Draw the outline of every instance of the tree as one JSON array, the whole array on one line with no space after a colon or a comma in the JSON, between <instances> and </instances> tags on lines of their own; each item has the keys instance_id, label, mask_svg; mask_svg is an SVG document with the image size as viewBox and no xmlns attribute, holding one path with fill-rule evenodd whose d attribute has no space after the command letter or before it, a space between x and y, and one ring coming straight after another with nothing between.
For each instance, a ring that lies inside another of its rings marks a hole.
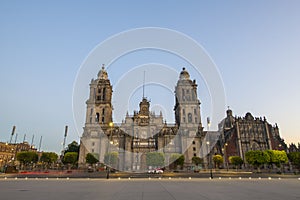
<instances>
[{"instance_id":1,"label":"tree","mask_svg":"<svg viewBox=\"0 0 300 200\"><path fill-rule=\"evenodd\" d=\"M220 164L224 163L223 162L223 157L220 155L218 154L213 156L213 161L215 165L216 168L219 168Z\"/></svg>"},{"instance_id":2,"label":"tree","mask_svg":"<svg viewBox=\"0 0 300 200\"><path fill-rule=\"evenodd\" d=\"M38 160L38 154L35 152L23 151L25 152L21 152L17 153L17 155L16 156L18 161L25 165L29 164L30 163L36 163Z\"/></svg>"},{"instance_id":3,"label":"tree","mask_svg":"<svg viewBox=\"0 0 300 200\"><path fill-rule=\"evenodd\" d=\"M58 155L56 153L52 152L43 152L41 156L40 161L46 164L46 168L49 164L50 165L56 162L58 158Z\"/></svg>"},{"instance_id":4,"label":"tree","mask_svg":"<svg viewBox=\"0 0 300 200\"><path fill-rule=\"evenodd\" d=\"M195 156L193 157L192 158L192 163L193 163L197 166L203 162L203 161L204 160L199 157Z\"/></svg>"},{"instance_id":5,"label":"tree","mask_svg":"<svg viewBox=\"0 0 300 200\"><path fill-rule=\"evenodd\" d=\"M117 168L118 158L118 152L108 152L110 153L106 153L104 157L104 163L109 166L113 168Z\"/></svg>"},{"instance_id":6,"label":"tree","mask_svg":"<svg viewBox=\"0 0 300 200\"><path fill-rule=\"evenodd\" d=\"M246 161L251 165L259 169L260 166L262 165L270 162L270 158L269 154L263 151L256 150L254 151L250 151L246 152L245 157L246 157Z\"/></svg>"},{"instance_id":7,"label":"tree","mask_svg":"<svg viewBox=\"0 0 300 200\"><path fill-rule=\"evenodd\" d=\"M160 167L164 166L165 157L163 153L159 152L150 152L146 154L146 164L148 167L151 166Z\"/></svg>"},{"instance_id":8,"label":"tree","mask_svg":"<svg viewBox=\"0 0 300 200\"><path fill-rule=\"evenodd\" d=\"M300 169L300 152L292 152L288 154L288 157L290 161L296 168Z\"/></svg>"},{"instance_id":9,"label":"tree","mask_svg":"<svg viewBox=\"0 0 300 200\"><path fill-rule=\"evenodd\" d=\"M268 163L271 164L269 165L275 164L276 166L281 168L281 164L284 164L288 162L288 158L286 152L282 150L283 151L277 150L267 150L265 151L269 156L270 158Z\"/></svg>"},{"instance_id":10,"label":"tree","mask_svg":"<svg viewBox=\"0 0 300 200\"><path fill-rule=\"evenodd\" d=\"M65 153L71 152L75 152L79 154L80 145L75 141L74 141L69 144L68 145L64 153L67 154Z\"/></svg>"},{"instance_id":11,"label":"tree","mask_svg":"<svg viewBox=\"0 0 300 200\"><path fill-rule=\"evenodd\" d=\"M243 159L239 156L230 156L229 158L229 162L236 167L237 170L239 166L240 167L244 162Z\"/></svg>"},{"instance_id":12,"label":"tree","mask_svg":"<svg viewBox=\"0 0 300 200\"><path fill-rule=\"evenodd\" d=\"M30 164L36 163L38 160L38 154L36 152L24 151L25 152L21 152L17 153L16 157L18 161L24 165L24 166L28 166Z\"/></svg>"},{"instance_id":13,"label":"tree","mask_svg":"<svg viewBox=\"0 0 300 200\"><path fill-rule=\"evenodd\" d=\"M43 152L41 156L40 161L43 162L50 164L56 162L58 158L58 155L56 153L52 152Z\"/></svg>"},{"instance_id":14,"label":"tree","mask_svg":"<svg viewBox=\"0 0 300 200\"><path fill-rule=\"evenodd\" d=\"M66 164L70 164L74 166L77 162L78 160L78 153L76 152L69 152L65 153L65 154L63 158L63 162Z\"/></svg>"},{"instance_id":15,"label":"tree","mask_svg":"<svg viewBox=\"0 0 300 200\"><path fill-rule=\"evenodd\" d=\"M185 158L183 154L173 153L175 154L171 154L170 161L170 163L174 163L173 164L176 169L178 165L179 166L182 168L183 167Z\"/></svg>"},{"instance_id":16,"label":"tree","mask_svg":"<svg viewBox=\"0 0 300 200\"><path fill-rule=\"evenodd\" d=\"M99 163L99 161L96 156L97 156L97 155L90 153L89 152L86 156L86 162L91 165L96 164L98 161Z\"/></svg>"}]
</instances>

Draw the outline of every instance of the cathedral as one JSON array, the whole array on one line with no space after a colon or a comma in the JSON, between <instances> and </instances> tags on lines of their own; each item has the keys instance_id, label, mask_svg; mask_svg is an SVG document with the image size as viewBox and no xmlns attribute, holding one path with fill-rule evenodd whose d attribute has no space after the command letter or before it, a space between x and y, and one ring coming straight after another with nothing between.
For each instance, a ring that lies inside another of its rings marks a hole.
<instances>
[{"instance_id":1,"label":"cathedral","mask_svg":"<svg viewBox=\"0 0 300 200\"><path fill-rule=\"evenodd\" d=\"M171 165L170 161L172 154L183 154L185 158L185 166L192 166L192 157L200 155L201 138L204 136L200 112L200 102L197 96L197 85L195 80L191 80L189 73L184 67L180 73L175 90L175 103L174 107L175 115L175 124L170 125L166 123L161 112L158 114L150 111L150 103L147 98L142 97L138 111L134 111L132 115L127 113L121 124L114 123L112 117L112 87L107 72L103 66L96 80L92 80L90 84L90 93L89 98L86 102L86 119L80 147L79 164L81 165L86 162L85 158L88 152L94 154L98 159L100 163L105 163L105 155L109 152L118 152L118 162L117 169L129 171L139 171L147 170L146 159L147 152L159 152L164 154L165 158L165 166Z\"/></svg>"},{"instance_id":2,"label":"cathedral","mask_svg":"<svg viewBox=\"0 0 300 200\"><path fill-rule=\"evenodd\" d=\"M219 143L219 150L223 150L223 154L228 163L229 156L240 156L244 161L246 152L252 150L287 150L287 146L282 138L280 137L278 125L276 124L273 126L267 122L266 117L253 117L251 113L246 113L245 117L241 117L233 116L232 112L229 108L226 112L227 116L219 125L221 132Z\"/></svg>"},{"instance_id":3,"label":"cathedral","mask_svg":"<svg viewBox=\"0 0 300 200\"><path fill-rule=\"evenodd\" d=\"M286 145L279 135L279 129L277 125L273 126L269 124L265 118L255 118L248 112L245 117L233 117L232 112L229 108L226 112L227 116L220 122L218 131L204 131L201 121L200 102L197 96L197 85L195 80L191 80L190 75L184 67L179 75L179 78L175 87L175 103L174 107L175 123L173 124L166 123L161 112L157 114L151 111L150 101L143 96L139 105L139 110L135 111L131 114L127 113L122 123L118 123L113 122L112 115L113 109L112 100L113 90L106 70L103 66L98 75L97 79L91 79L89 97L86 103L86 119L80 143L79 166L85 166L86 162L86 154L91 153L103 164L107 163L105 156L111 152L115 152L117 156L117 163L113 167L122 171L144 171L148 169L147 162L147 153L152 152L158 152L164 155L164 164L160 167L169 166L174 161L171 158L173 154L180 154L185 156L184 167L189 168L193 167L192 160L193 156L203 158L203 166L208 168L209 158L216 154L221 154L224 158L224 166L228 166L229 156L240 156L245 162L245 153L250 150L260 150L273 149L286 150Z\"/></svg>"}]
</instances>

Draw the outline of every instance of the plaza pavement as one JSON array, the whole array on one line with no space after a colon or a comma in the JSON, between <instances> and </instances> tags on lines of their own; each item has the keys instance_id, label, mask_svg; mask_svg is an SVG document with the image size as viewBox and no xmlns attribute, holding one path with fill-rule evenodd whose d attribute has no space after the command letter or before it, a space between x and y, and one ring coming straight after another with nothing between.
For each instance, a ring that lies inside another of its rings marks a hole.
<instances>
[{"instance_id":1,"label":"plaza pavement","mask_svg":"<svg viewBox=\"0 0 300 200\"><path fill-rule=\"evenodd\" d=\"M283 179L255 178L250 179L244 178L217 178L213 179L193 178L174 178L170 179L166 178L157 179L159 178L143 179L144 178L130 179L93 179L85 178L83 179L75 178L0 178L0 199L7 200L13 199L14 200L20 199L25 200L78 200L92 200L96 199L105 200L135 200L139 199L148 200L168 200L181 199L185 200L190 199L202 199L206 200L210 199L229 200L235 199L242 200L266 199L279 200L293 200L300 199L300 179L296 178Z\"/></svg>"}]
</instances>

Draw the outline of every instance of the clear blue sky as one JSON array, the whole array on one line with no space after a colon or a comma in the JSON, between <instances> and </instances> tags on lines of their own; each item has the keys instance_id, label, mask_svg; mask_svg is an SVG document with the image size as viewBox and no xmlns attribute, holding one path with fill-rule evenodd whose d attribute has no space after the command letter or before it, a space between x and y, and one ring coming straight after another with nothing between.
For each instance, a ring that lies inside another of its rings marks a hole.
<instances>
[{"instance_id":1,"label":"clear blue sky","mask_svg":"<svg viewBox=\"0 0 300 200\"><path fill-rule=\"evenodd\" d=\"M69 125L68 143L74 140L78 141L81 134L76 132L72 112L72 96L73 84L81 64L94 47L107 38L122 31L134 28L147 27L161 27L177 30L191 37L204 47L218 67L223 80L226 91L227 103L232 108L234 115L243 116L249 111L255 116L266 116L270 123L278 123L282 137L288 142L300 142L300 116L300 95L299 91L300 79L300 1L195 1L128 1L25 1L1 0L0 5L0 91L1 95L0 104L0 140L5 142L9 140L11 130L13 125L17 125L18 141L22 141L25 132L30 143L33 133L35 137L34 145L38 145L39 136L43 136L42 150L60 152L65 125ZM172 56L150 52L145 62L169 62L173 64ZM202 121L206 119L206 97L199 91L199 97L202 102ZM132 62L133 67L137 56L129 56L124 58L123 62ZM167 120L173 122L173 111L168 109ZM118 71L110 70L113 85L117 79L113 77ZM176 70L181 68L183 63L179 61ZM173 102L165 107L173 107ZM138 105L130 105L135 110ZM150 89L146 95L151 97ZM116 63L122 64L122 59ZM155 61L155 54L159 59Z\"/></svg>"}]
</instances>

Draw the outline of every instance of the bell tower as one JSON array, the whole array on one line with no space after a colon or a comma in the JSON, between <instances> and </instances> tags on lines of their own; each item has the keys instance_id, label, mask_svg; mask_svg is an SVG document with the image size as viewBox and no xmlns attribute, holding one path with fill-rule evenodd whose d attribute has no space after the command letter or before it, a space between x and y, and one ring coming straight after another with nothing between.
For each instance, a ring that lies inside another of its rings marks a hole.
<instances>
[{"instance_id":1,"label":"bell tower","mask_svg":"<svg viewBox=\"0 0 300 200\"><path fill-rule=\"evenodd\" d=\"M185 126L194 127L202 127L200 112L200 102L197 97L197 86L196 81L191 81L189 73L185 70L187 69L183 68L180 74L179 79L175 88L175 108L174 106L176 125L187 127Z\"/></svg>"},{"instance_id":2,"label":"bell tower","mask_svg":"<svg viewBox=\"0 0 300 200\"><path fill-rule=\"evenodd\" d=\"M187 166L192 164L192 158L196 156L200 157L201 137L203 128L201 123L200 106L200 102L197 97L197 87L196 80L192 81L189 74L185 68L183 68L179 75L179 79L175 88L175 105L174 109L175 113L175 121L179 128L180 148L180 153L184 154Z\"/></svg>"},{"instance_id":3,"label":"bell tower","mask_svg":"<svg viewBox=\"0 0 300 200\"><path fill-rule=\"evenodd\" d=\"M92 80L90 84L90 94L89 98L86 103L87 104L86 123L87 124L98 124L101 126L107 126L111 121L112 123L112 102L111 104L112 96L112 87L108 78L108 74L103 65L101 70L99 71L98 76L96 80Z\"/></svg>"}]
</instances>

